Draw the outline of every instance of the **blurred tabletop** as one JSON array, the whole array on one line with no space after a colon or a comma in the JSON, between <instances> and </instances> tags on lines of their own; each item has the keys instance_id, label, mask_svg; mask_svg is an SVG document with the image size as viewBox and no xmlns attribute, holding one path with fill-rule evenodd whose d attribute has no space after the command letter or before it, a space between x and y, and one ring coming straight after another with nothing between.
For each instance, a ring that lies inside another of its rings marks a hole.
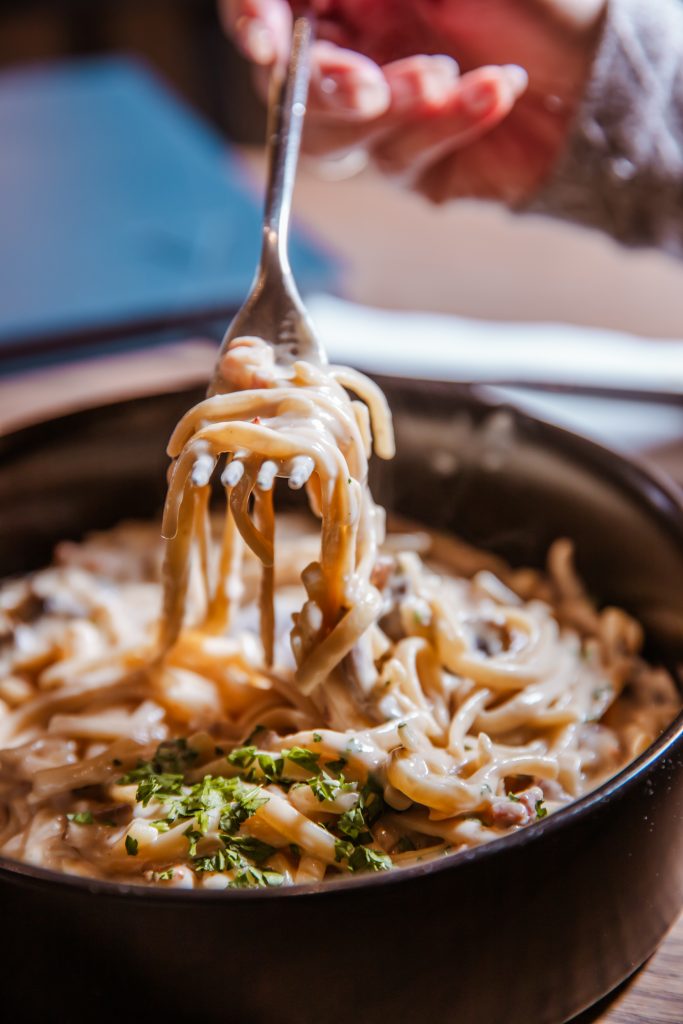
<instances>
[{"instance_id":1,"label":"blurred tabletop","mask_svg":"<svg viewBox=\"0 0 683 1024\"><path fill-rule=\"evenodd\" d=\"M337 254L344 269L345 294L356 301L394 308L429 309L492 319L568 321L629 330L662 338L681 337L680 304L681 267L654 253L623 253L603 238L529 218L525 220L486 208L431 209L413 197L402 196L370 175L333 183L304 168L297 197L297 212ZM133 394L181 387L206 380L215 352L215 342L200 336L133 350L117 351L115 346L96 358L81 358L0 377L0 433L29 422L34 418ZM646 966L614 995L581 1016L574 1024L683 1024L683 922L682 918ZM683 424L679 434L675 422L668 437L652 449L638 452L683 478ZM243 157L258 179L262 173L261 156L246 152ZM641 415L649 420L665 413L656 404L646 405ZM609 420L611 404L592 411ZM619 444L618 424L605 432ZM545 416L553 418L552 398L546 400ZM590 415L585 430L591 434Z\"/></svg>"}]
</instances>

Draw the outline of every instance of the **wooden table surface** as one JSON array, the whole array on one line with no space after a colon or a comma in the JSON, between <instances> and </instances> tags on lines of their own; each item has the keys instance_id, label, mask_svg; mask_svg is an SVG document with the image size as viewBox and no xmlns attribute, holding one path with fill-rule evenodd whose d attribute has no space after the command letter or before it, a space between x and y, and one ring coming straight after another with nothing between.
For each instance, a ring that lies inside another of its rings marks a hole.
<instances>
[{"instance_id":1,"label":"wooden table surface","mask_svg":"<svg viewBox=\"0 0 683 1024\"><path fill-rule=\"evenodd\" d=\"M305 175L298 194L299 206L322 238L340 249L346 260L349 297L370 303L502 317L537 318L590 322L648 333L663 335L680 333L680 267L654 255L620 256L600 239L583 237L558 227L558 238L541 222L511 228L504 215L448 212L439 216L370 182L324 184ZM42 415L157 389L169 389L206 380L216 350L211 343L198 339L139 352L105 356L96 362L71 363L0 379L0 433L31 421L38 409ZM683 916L648 963L616 992L571 1024L683 1024ZM549 265L563 259L581 272L568 290ZM410 236L413 253L407 256L399 241ZM533 294L523 295L523 282L534 278ZM637 294L648 296L648 308L637 304ZM601 289L595 289L595 277L601 278ZM494 297L495 307L487 305L489 295ZM371 216L358 216L364 206ZM259 171L258 160L248 160Z\"/></svg>"}]
</instances>

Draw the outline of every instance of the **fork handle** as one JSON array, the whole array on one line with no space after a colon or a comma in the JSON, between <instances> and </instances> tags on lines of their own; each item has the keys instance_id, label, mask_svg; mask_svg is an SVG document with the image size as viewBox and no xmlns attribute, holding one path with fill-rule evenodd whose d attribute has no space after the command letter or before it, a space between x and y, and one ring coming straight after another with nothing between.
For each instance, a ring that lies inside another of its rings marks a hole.
<instances>
[{"instance_id":1,"label":"fork handle","mask_svg":"<svg viewBox=\"0 0 683 1024\"><path fill-rule=\"evenodd\" d=\"M288 249L288 234L293 192L307 98L310 73L310 51L315 33L314 17L307 13L297 17L293 26L291 50L285 72L274 73L271 89L268 116L268 173L263 232L262 267L272 263L272 257L286 272L289 268Z\"/></svg>"}]
</instances>

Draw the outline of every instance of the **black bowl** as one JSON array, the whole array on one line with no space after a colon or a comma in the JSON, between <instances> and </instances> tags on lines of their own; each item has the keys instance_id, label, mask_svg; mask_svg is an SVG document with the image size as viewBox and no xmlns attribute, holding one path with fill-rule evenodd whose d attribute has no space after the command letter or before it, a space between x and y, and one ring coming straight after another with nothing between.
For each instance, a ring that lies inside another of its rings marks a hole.
<instances>
[{"instance_id":1,"label":"black bowl","mask_svg":"<svg viewBox=\"0 0 683 1024\"><path fill-rule=\"evenodd\" d=\"M282 891L192 893L83 881L0 858L0 896L7 944L3 960L3 1008L16 1019L136 1019L155 1011L171 1019L272 1024L441 1021L462 1024L560 1024L608 992L646 960L677 916L683 897L683 719L682 715L645 754L600 789L542 823L480 849L392 873ZM455 532L520 564L541 564L551 539L566 534L577 542L579 568L599 601L620 603L647 623L649 655L674 668L683 658L683 505L673 485L589 442L449 386L382 379L396 418L399 458L374 468L376 494L394 510L432 526ZM158 515L165 486L164 441L177 417L199 394L186 392L129 401L71 415L17 432L0 441L0 575L42 565L55 542L129 517Z\"/></svg>"}]
</instances>

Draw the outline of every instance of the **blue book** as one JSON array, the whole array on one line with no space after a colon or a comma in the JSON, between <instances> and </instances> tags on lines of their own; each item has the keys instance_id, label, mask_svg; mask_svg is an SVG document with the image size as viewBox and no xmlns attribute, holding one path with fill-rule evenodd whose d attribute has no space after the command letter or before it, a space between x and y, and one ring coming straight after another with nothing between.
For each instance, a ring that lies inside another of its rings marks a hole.
<instances>
[{"instance_id":1,"label":"blue book","mask_svg":"<svg viewBox=\"0 0 683 1024\"><path fill-rule=\"evenodd\" d=\"M223 139L174 96L151 72L134 60L123 57L40 65L0 74L0 357L24 358L33 352L64 346L70 337L95 338L156 324L226 317L241 303L250 285L259 253L262 196ZM300 230L293 232L292 262L302 291L331 287L335 279L334 258Z\"/></svg>"}]
</instances>

